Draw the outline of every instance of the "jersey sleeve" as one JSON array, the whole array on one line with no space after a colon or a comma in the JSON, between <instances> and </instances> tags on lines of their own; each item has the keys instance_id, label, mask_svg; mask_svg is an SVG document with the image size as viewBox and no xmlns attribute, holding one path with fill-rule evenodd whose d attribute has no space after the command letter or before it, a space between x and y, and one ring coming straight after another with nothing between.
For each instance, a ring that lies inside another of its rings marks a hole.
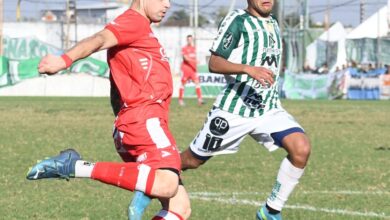
<instances>
[{"instance_id":1,"label":"jersey sleeve","mask_svg":"<svg viewBox=\"0 0 390 220\"><path fill-rule=\"evenodd\" d=\"M131 10L127 10L122 14L120 15L111 22L107 24L105 28L111 31L116 37L119 45L128 45L132 43L138 39L144 34L145 26L146 24L148 27L147 21L145 24L144 18L135 12Z\"/></svg>"},{"instance_id":2,"label":"jersey sleeve","mask_svg":"<svg viewBox=\"0 0 390 220\"><path fill-rule=\"evenodd\" d=\"M226 59L228 59L233 50L237 47L241 36L243 24L243 20L237 11L233 11L227 15L219 25L217 37L216 37L210 50L211 52L216 54Z\"/></svg>"}]
</instances>

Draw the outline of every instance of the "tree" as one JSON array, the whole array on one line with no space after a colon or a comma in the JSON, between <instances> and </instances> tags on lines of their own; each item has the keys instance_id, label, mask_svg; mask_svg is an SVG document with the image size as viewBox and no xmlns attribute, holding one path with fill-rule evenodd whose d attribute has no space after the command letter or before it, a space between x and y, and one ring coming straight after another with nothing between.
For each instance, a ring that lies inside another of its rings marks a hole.
<instances>
[{"instance_id":1,"label":"tree","mask_svg":"<svg viewBox=\"0 0 390 220\"><path fill-rule=\"evenodd\" d=\"M170 15L164 23L163 21L163 25L166 26L190 26L190 17L186 11L187 10L182 9L181 10L175 11L173 12L171 16ZM210 23L208 19L204 16L203 15L199 15L198 19L198 23L200 27L202 27Z\"/></svg>"},{"instance_id":2,"label":"tree","mask_svg":"<svg viewBox=\"0 0 390 220\"><path fill-rule=\"evenodd\" d=\"M229 12L229 8L226 6L223 6L219 7L217 11L215 13L214 12L212 16L214 20L214 22L216 25L220 25L219 24L222 20L228 13Z\"/></svg>"},{"instance_id":3,"label":"tree","mask_svg":"<svg viewBox=\"0 0 390 220\"><path fill-rule=\"evenodd\" d=\"M172 15L167 18L167 19L163 24L163 25L168 26L189 26L190 24L190 18L186 11L184 9L180 9L182 10L174 11L172 14Z\"/></svg>"}]
</instances>

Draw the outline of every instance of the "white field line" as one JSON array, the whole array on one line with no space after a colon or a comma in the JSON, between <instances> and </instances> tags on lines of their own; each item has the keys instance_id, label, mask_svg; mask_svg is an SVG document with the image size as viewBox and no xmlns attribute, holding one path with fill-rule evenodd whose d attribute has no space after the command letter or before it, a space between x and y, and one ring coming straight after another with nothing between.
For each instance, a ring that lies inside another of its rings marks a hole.
<instances>
[{"instance_id":1,"label":"white field line","mask_svg":"<svg viewBox=\"0 0 390 220\"><path fill-rule=\"evenodd\" d=\"M221 193L199 192L194 193L190 193L190 198L199 200L208 201L215 201L226 204L236 204L245 205L260 206L265 202L261 202L252 200L241 199L234 198L221 198L217 196L230 195L234 193ZM386 215L385 213L365 212L351 211L339 209L319 208L314 207L309 205L286 205L285 208L292 209L300 209L309 211L318 212L332 213L353 216L373 217L377 218L390 219L390 216ZM234 195L244 195L241 193L236 193Z\"/></svg>"},{"instance_id":2,"label":"white field line","mask_svg":"<svg viewBox=\"0 0 390 220\"><path fill-rule=\"evenodd\" d=\"M326 194L347 195L377 195L379 196L384 195L382 196L390 195L390 191L300 191L295 194ZM270 193L268 192L229 192L225 193L221 192L192 192L189 194L194 195L202 195L210 197L213 196L220 196L249 195L267 195Z\"/></svg>"}]
</instances>

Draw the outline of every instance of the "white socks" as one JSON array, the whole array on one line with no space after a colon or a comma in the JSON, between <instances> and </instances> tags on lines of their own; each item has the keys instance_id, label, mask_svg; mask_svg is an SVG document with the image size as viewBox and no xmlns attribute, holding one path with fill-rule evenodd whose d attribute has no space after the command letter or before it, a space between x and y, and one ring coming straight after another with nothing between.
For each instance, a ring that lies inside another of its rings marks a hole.
<instances>
[{"instance_id":1,"label":"white socks","mask_svg":"<svg viewBox=\"0 0 390 220\"><path fill-rule=\"evenodd\" d=\"M81 160L77 160L75 166L75 177L86 178L90 178L92 173L92 171L94 167L95 163L93 163L86 161Z\"/></svg>"},{"instance_id":2,"label":"white socks","mask_svg":"<svg viewBox=\"0 0 390 220\"><path fill-rule=\"evenodd\" d=\"M290 161L286 157L282 162L279 170L276 182L274 186L271 194L267 200L267 204L273 209L280 211L283 207L289 196L295 187L298 183L300 178L304 173L304 169L298 168L292 165Z\"/></svg>"}]
</instances>

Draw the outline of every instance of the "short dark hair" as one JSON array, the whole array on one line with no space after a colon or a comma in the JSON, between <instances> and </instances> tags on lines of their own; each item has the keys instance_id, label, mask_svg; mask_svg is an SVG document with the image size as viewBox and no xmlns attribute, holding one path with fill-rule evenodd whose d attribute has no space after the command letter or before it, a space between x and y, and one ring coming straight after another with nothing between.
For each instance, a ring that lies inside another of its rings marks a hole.
<instances>
[{"instance_id":1,"label":"short dark hair","mask_svg":"<svg viewBox=\"0 0 390 220\"><path fill-rule=\"evenodd\" d=\"M186 36L188 37L186 38L192 37L194 37L190 34Z\"/></svg>"}]
</instances>

